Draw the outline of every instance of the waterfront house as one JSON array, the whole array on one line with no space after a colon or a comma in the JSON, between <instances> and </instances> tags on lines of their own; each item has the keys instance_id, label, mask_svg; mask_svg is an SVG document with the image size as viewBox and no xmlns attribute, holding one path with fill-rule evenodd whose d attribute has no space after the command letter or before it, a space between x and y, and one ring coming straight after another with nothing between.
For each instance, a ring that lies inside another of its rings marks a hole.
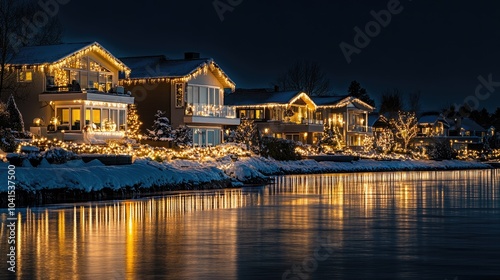
<instances>
[{"instance_id":1,"label":"waterfront house","mask_svg":"<svg viewBox=\"0 0 500 280\"><path fill-rule=\"evenodd\" d=\"M223 142L223 130L225 126L239 124L235 109L224 104L224 89L234 90L235 84L212 58L200 58L199 53L185 53L184 59L168 59L164 55L120 58L132 69L129 77L123 76L119 83L136 98L137 110L143 124L143 132L153 124L155 112L159 110L165 111L172 127L176 128L181 125L186 125L193 130L193 146L213 146Z\"/></svg>"},{"instance_id":2,"label":"waterfront house","mask_svg":"<svg viewBox=\"0 0 500 280\"><path fill-rule=\"evenodd\" d=\"M24 118L26 128L38 135L80 142L97 142L109 139L118 139L123 137L126 130L127 104L134 103L134 98L124 93L123 88L117 87L119 71L129 76L130 69L121 61L115 57L98 43L74 43L40 46L24 47L10 59L6 69L10 72L10 80L16 84L15 91L17 105Z\"/></svg>"},{"instance_id":3,"label":"waterfront house","mask_svg":"<svg viewBox=\"0 0 500 280\"><path fill-rule=\"evenodd\" d=\"M235 107L237 116L242 119L244 118L253 120L262 136L271 136L277 138L283 138L310 144L315 144L319 141L323 128L323 119L316 109L316 105L312 99L304 92L300 91L279 91L277 88L273 90L265 89L238 89L234 92L226 95L226 103Z\"/></svg>"},{"instance_id":4,"label":"waterfront house","mask_svg":"<svg viewBox=\"0 0 500 280\"><path fill-rule=\"evenodd\" d=\"M375 110L375 108L359 99L351 96L328 96L326 97L313 97L312 99L317 106L317 112L330 127L336 127L338 132L340 131L346 147L357 149L362 147L365 136L372 136L373 134L372 128L368 124L368 115Z\"/></svg>"}]
</instances>

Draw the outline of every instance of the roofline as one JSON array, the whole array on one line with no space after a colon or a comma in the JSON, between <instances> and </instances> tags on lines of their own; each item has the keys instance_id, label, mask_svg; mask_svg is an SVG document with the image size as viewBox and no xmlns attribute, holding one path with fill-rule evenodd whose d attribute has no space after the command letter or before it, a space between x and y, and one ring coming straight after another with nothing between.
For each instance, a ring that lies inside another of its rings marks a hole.
<instances>
[{"instance_id":1,"label":"roofline","mask_svg":"<svg viewBox=\"0 0 500 280\"><path fill-rule=\"evenodd\" d=\"M219 70L225 78L231 89L235 89L236 85L220 67L214 60L213 58L207 58L201 59L194 59L196 60L200 60L200 64L194 69L187 74L182 76L166 76L144 77L138 77L122 79L122 81L134 81L147 80L170 79L178 79L189 78L189 76L195 76L195 75L198 71L203 69L204 66L208 67L212 66ZM178 61L186 61L183 59L178 59L180 60L175 60ZM218 80L217 76L216 77Z\"/></svg>"},{"instance_id":2,"label":"roofline","mask_svg":"<svg viewBox=\"0 0 500 280\"><path fill-rule=\"evenodd\" d=\"M319 105L316 107L323 108L339 108L339 106L334 105L337 104L344 102L348 102L347 101L352 103L355 101L368 108L374 111L375 109L376 108L372 106L363 101L358 98L350 96L348 96L338 101L333 104L327 105Z\"/></svg>"},{"instance_id":3,"label":"roofline","mask_svg":"<svg viewBox=\"0 0 500 280\"><path fill-rule=\"evenodd\" d=\"M91 43L83 42L81 43L87 44L87 45L53 62L34 63L32 64L8 64L9 66L28 65L43 65L47 64L50 65L57 64L70 57L76 53L81 52L86 49L90 47L95 46L101 49L108 55L117 62L122 65L123 69L118 70L121 71L125 70L129 73L131 69L124 63L113 55L105 48L97 42L95 41ZM68 44L79 44L77 43L65 43Z\"/></svg>"}]
</instances>

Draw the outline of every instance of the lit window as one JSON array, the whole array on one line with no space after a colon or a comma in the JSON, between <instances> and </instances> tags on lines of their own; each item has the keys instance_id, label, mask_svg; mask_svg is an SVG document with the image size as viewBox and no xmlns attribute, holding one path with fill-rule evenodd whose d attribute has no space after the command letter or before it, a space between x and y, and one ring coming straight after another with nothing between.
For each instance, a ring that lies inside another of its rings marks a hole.
<instances>
[{"instance_id":1,"label":"lit window","mask_svg":"<svg viewBox=\"0 0 500 280\"><path fill-rule=\"evenodd\" d=\"M18 82L32 82L33 76L33 72L31 71L19 71L18 76Z\"/></svg>"}]
</instances>

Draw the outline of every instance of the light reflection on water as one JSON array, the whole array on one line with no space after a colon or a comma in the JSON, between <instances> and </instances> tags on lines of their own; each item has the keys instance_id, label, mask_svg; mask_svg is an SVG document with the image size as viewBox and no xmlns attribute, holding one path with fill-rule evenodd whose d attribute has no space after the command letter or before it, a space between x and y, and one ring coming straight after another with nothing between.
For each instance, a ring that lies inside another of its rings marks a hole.
<instances>
[{"instance_id":1,"label":"light reflection on water","mask_svg":"<svg viewBox=\"0 0 500 280\"><path fill-rule=\"evenodd\" d=\"M283 273L312 256L315 249L327 238L334 252L328 259L318 262L317 269L287 278L331 279L406 278L452 279L457 276L500 275L500 225L499 170L469 171L375 173L291 176L277 177L274 185L263 187L197 192L190 192L137 200L54 206L24 210L19 216L17 235L18 279L281 279ZM2 214L1 240L6 240L6 215ZM0 242L0 252L7 252L7 242ZM6 268L0 274L6 274Z\"/></svg>"}]
</instances>

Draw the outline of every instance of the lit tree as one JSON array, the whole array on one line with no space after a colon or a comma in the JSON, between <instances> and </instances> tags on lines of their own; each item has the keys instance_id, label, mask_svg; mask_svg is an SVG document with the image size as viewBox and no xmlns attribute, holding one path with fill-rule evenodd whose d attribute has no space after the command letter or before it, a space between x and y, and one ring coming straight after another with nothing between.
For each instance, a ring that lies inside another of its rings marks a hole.
<instances>
[{"instance_id":1,"label":"lit tree","mask_svg":"<svg viewBox=\"0 0 500 280\"><path fill-rule=\"evenodd\" d=\"M407 112L399 111L396 119L391 119L390 123L395 130L396 131L395 136L403 142L404 151L406 151L409 144L412 139L416 137L418 132L417 121L415 113L411 112Z\"/></svg>"},{"instance_id":2,"label":"lit tree","mask_svg":"<svg viewBox=\"0 0 500 280\"><path fill-rule=\"evenodd\" d=\"M172 130L169 119L165 116L166 112L160 110L159 109L155 115L155 120L151 130L148 129L148 137L153 140L160 141L167 141L172 140Z\"/></svg>"},{"instance_id":3,"label":"lit tree","mask_svg":"<svg viewBox=\"0 0 500 280\"><path fill-rule=\"evenodd\" d=\"M24 124L23 120L22 115L18 109L14 99L14 96L11 94L7 103L7 110L11 119L9 121L10 127L13 131L23 132L24 130Z\"/></svg>"},{"instance_id":4,"label":"lit tree","mask_svg":"<svg viewBox=\"0 0 500 280\"><path fill-rule=\"evenodd\" d=\"M322 144L329 146L330 146L335 149L341 149L343 145L343 137L338 126L331 126L327 123L324 124L324 129L319 143L320 149Z\"/></svg>"},{"instance_id":5,"label":"lit tree","mask_svg":"<svg viewBox=\"0 0 500 280\"><path fill-rule=\"evenodd\" d=\"M378 136L375 138L375 146L376 150L380 152L385 154L389 152L393 148L394 144L394 138L393 134L391 130L386 128L387 129L385 129L376 135Z\"/></svg>"},{"instance_id":6,"label":"lit tree","mask_svg":"<svg viewBox=\"0 0 500 280\"><path fill-rule=\"evenodd\" d=\"M174 143L176 146L181 148L188 147L192 146L193 142L193 134L192 129L187 126L183 125L182 125L173 131L173 139Z\"/></svg>"},{"instance_id":7,"label":"lit tree","mask_svg":"<svg viewBox=\"0 0 500 280\"><path fill-rule=\"evenodd\" d=\"M139 119L138 113L137 112L137 108L135 104L130 104L128 105L127 124L127 130L126 134L127 138L135 140L139 140L139 137L140 127L142 123Z\"/></svg>"},{"instance_id":8,"label":"lit tree","mask_svg":"<svg viewBox=\"0 0 500 280\"><path fill-rule=\"evenodd\" d=\"M373 150L374 146L374 137L369 135L365 135L365 137L363 139L363 149L365 152L369 152Z\"/></svg>"},{"instance_id":9,"label":"lit tree","mask_svg":"<svg viewBox=\"0 0 500 280\"><path fill-rule=\"evenodd\" d=\"M251 145L255 144L257 136L257 127L253 120L245 119L241 119L241 123L240 124L237 128L234 135L235 142L240 143L244 143L246 146L247 150L249 150Z\"/></svg>"}]
</instances>

